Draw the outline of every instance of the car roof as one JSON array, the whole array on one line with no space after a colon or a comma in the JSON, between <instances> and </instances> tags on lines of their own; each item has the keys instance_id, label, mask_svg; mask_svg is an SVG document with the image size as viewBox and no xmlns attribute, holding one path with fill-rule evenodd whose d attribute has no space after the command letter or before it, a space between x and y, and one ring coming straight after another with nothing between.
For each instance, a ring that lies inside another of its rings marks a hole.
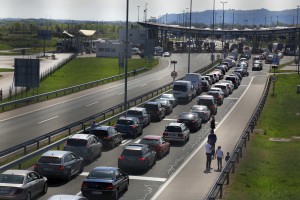
<instances>
[{"instance_id":1,"label":"car roof","mask_svg":"<svg viewBox=\"0 0 300 200\"><path fill-rule=\"evenodd\" d=\"M105 130L105 131L112 127L113 126L108 126L100 125L95 127L91 130Z\"/></svg>"},{"instance_id":2,"label":"car roof","mask_svg":"<svg viewBox=\"0 0 300 200\"><path fill-rule=\"evenodd\" d=\"M152 102L148 102L145 104L150 104L155 105L159 104L159 102L151 101Z\"/></svg>"},{"instance_id":3,"label":"car roof","mask_svg":"<svg viewBox=\"0 0 300 200\"><path fill-rule=\"evenodd\" d=\"M201 95L197 97L205 99L215 98L211 95Z\"/></svg>"},{"instance_id":4,"label":"car roof","mask_svg":"<svg viewBox=\"0 0 300 200\"><path fill-rule=\"evenodd\" d=\"M134 117L122 116L118 119L125 120L135 120L139 118Z\"/></svg>"},{"instance_id":5,"label":"car roof","mask_svg":"<svg viewBox=\"0 0 300 200\"><path fill-rule=\"evenodd\" d=\"M81 199L85 197L83 197L75 195L71 195L61 194L59 195L54 195L47 199L48 200L76 200L81 198Z\"/></svg>"},{"instance_id":6,"label":"car roof","mask_svg":"<svg viewBox=\"0 0 300 200\"><path fill-rule=\"evenodd\" d=\"M192 109L199 109L197 110L202 109L204 109L202 108L208 109L207 106L203 105L194 105L193 104Z\"/></svg>"},{"instance_id":7,"label":"car roof","mask_svg":"<svg viewBox=\"0 0 300 200\"><path fill-rule=\"evenodd\" d=\"M93 135L90 134L75 134L71 136L70 135L69 139L87 139Z\"/></svg>"},{"instance_id":8,"label":"car roof","mask_svg":"<svg viewBox=\"0 0 300 200\"><path fill-rule=\"evenodd\" d=\"M133 107L128 110L135 110L140 111L145 110L145 108L139 107Z\"/></svg>"},{"instance_id":9,"label":"car roof","mask_svg":"<svg viewBox=\"0 0 300 200\"><path fill-rule=\"evenodd\" d=\"M184 124L182 123L172 122L168 125L166 126L182 126Z\"/></svg>"},{"instance_id":10,"label":"car roof","mask_svg":"<svg viewBox=\"0 0 300 200\"><path fill-rule=\"evenodd\" d=\"M7 170L2 173L3 174L8 174L21 175L25 175L29 173L29 172L33 172L30 170L24 170L10 169L11 170Z\"/></svg>"},{"instance_id":11,"label":"car roof","mask_svg":"<svg viewBox=\"0 0 300 200\"><path fill-rule=\"evenodd\" d=\"M66 154L71 153L70 151L56 150L51 150L46 152L41 156L45 156L49 157L47 156L52 157L60 157L60 158L64 156Z\"/></svg>"},{"instance_id":12,"label":"car roof","mask_svg":"<svg viewBox=\"0 0 300 200\"><path fill-rule=\"evenodd\" d=\"M97 166L99 167L95 167L95 168L91 170L95 170L108 171L112 171L117 169L119 168L107 166Z\"/></svg>"},{"instance_id":13,"label":"car roof","mask_svg":"<svg viewBox=\"0 0 300 200\"><path fill-rule=\"evenodd\" d=\"M163 136L155 135L146 135L148 136L144 136L143 139L159 139Z\"/></svg>"},{"instance_id":14,"label":"car roof","mask_svg":"<svg viewBox=\"0 0 300 200\"><path fill-rule=\"evenodd\" d=\"M124 148L126 149L133 150L140 150L144 147L148 145L143 144L133 143L128 145Z\"/></svg>"}]
</instances>

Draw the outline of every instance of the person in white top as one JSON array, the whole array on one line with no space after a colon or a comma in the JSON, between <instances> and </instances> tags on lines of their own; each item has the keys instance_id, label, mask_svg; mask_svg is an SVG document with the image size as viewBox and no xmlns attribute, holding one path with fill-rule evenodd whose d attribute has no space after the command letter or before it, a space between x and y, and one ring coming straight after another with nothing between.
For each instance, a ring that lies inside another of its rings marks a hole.
<instances>
[{"instance_id":1,"label":"person in white top","mask_svg":"<svg viewBox=\"0 0 300 200\"><path fill-rule=\"evenodd\" d=\"M221 146L218 146L218 148L215 154L215 157L217 157L218 171L222 170L222 160L224 157L223 151L221 150Z\"/></svg>"},{"instance_id":2,"label":"person in white top","mask_svg":"<svg viewBox=\"0 0 300 200\"><path fill-rule=\"evenodd\" d=\"M211 142L212 141L208 140L206 146L205 144L206 158L207 156L206 165L206 169L207 171L211 169L211 165L212 153L212 145L210 144Z\"/></svg>"}]
</instances>

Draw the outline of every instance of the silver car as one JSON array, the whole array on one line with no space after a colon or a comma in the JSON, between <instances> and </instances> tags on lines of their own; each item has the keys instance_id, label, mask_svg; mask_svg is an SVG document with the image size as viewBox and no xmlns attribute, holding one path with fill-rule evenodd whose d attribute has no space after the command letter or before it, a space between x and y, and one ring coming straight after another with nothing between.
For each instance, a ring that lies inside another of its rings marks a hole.
<instances>
[{"instance_id":1,"label":"silver car","mask_svg":"<svg viewBox=\"0 0 300 200\"><path fill-rule=\"evenodd\" d=\"M46 177L41 176L35 172L34 171L26 170L7 170L0 175L0 199L3 200L13 200L11 199L18 200L29 200L33 197L38 195L42 193L43 194L47 193L48 188L47 179Z\"/></svg>"},{"instance_id":2,"label":"silver car","mask_svg":"<svg viewBox=\"0 0 300 200\"><path fill-rule=\"evenodd\" d=\"M102 156L102 144L100 140L94 135L90 134L75 134L70 137L67 140L65 144L64 149L66 151L70 151L77 155L78 156L82 157L85 161L91 162L98 157Z\"/></svg>"},{"instance_id":3,"label":"silver car","mask_svg":"<svg viewBox=\"0 0 300 200\"><path fill-rule=\"evenodd\" d=\"M73 175L80 173L83 171L84 164L82 158L76 155L69 151L52 150L54 151L49 151L43 154L38 161L34 166L34 171L41 175L45 176L48 178L55 178L62 179L68 181L70 180Z\"/></svg>"},{"instance_id":4,"label":"silver car","mask_svg":"<svg viewBox=\"0 0 300 200\"><path fill-rule=\"evenodd\" d=\"M60 195L56 195L52 196L46 200L88 200L84 197L75 195L68 195L62 194Z\"/></svg>"}]
</instances>

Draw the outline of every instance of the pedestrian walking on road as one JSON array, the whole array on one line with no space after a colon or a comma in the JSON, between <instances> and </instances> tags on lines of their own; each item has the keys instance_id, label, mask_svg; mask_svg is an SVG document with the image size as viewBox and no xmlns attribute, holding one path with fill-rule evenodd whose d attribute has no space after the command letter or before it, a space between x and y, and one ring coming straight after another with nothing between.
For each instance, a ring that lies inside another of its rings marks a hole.
<instances>
[{"instance_id":1,"label":"pedestrian walking on road","mask_svg":"<svg viewBox=\"0 0 300 200\"><path fill-rule=\"evenodd\" d=\"M210 127L213 131L215 128L215 117L213 114L212 117L210 124Z\"/></svg>"},{"instance_id":2,"label":"pedestrian walking on road","mask_svg":"<svg viewBox=\"0 0 300 200\"><path fill-rule=\"evenodd\" d=\"M222 169L222 160L224 157L223 151L221 150L221 146L218 146L218 148L216 152L216 155L215 156L217 157L218 171L221 171Z\"/></svg>"},{"instance_id":3,"label":"pedestrian walking on road","mask_svg":"<svg viewBox=\"0 0 300 200\"><path fill-rule=\"evenodd\" d=\"M212 147L210 143L210 140L208 140L206 146L205 144L206 158L206 171L209 171L211 168L211 161L212 155L211 157L212 153Z\"/></svg>"},{"instance_id":4,"label":"pedestrian walking on road","mask_svg":"<svg viewBox=\"0 0 300 200\"><path fill-rule=\"evenodd\" d=\"M209 135L208 136L208 140L210 140L210 143L212 147L212 157L214 157L215 153L215 144L217 140L217 138L216 134L215 134L213 129L211 129L211 131Z\"/></svg>"},{"instance_id":5,"label":"pedestrian walking on road","mask_svg":"<svg viewBox=\"0 0 300 200\"><path fill-rule=\"evenodd\" d=\"M230 158L229 152L227 152L227 154L225 158L225 161L228 162Z\"/></svg>"}]
</instances>

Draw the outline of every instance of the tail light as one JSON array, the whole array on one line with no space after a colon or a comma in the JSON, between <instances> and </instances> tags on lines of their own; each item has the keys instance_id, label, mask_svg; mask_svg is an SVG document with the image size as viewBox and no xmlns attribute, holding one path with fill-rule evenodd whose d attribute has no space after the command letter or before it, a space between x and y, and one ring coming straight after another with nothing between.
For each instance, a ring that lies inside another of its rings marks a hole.
<instances>
[{"instance_id":1,"label":"tail light","mask_svg":"<svg viewBox=\"0 0 300 200\"><path fill-rule=\"evenodd\" d=\"M17 188L14 193L15 195L20 194L24 191L23 189L19 188Z\"/></svg>"},{"instance_id":2,"label":"tail light","mask_svg":"<svg viewBox=\"0 0 300 200\"><path fill-rule=\"evenodd\" d=\"M137 160L141 161L145 161L147 159L144 157L142 157Z\"/></svg>"},{"instance_id":3,"label":"tail light","mask_svg":"<svg viewBox=\"0 0 300 200\"><path fill-rule=\"evenodd\" d=\"M66 168L63 166L57 166L56 169L59 170L64 170Z\"/></svg>"},{"instance_id":4,"label":"tail light","mask_svg":"<svg viewBox=\"0 0 300 200\"><path fill-rule=\"evenodd\" d=\"M109 185L104 188L107 190L111 190L115 188L111 185Z\"/></svg>"},{"instance_id":5,"label":"tail light","mask_svg":"<svg viewBox=\"0 0 300 200\"><path fill-rule=\"evenodd\" d=\"M212 108L214 108L214 105L209 106Z\"/></svg>"},{"instance_id":6,"label":"tail light","mask_svg":"<svg viewBox=\"0 0 300 200\"><path fill-rule=\"evenodd\" d=\"M112 138L109 136L105 137L102 138L108 140Z\"/></svg>"},{"instance_id":7,"label":"tail light","mask_svg":"<svg viewBox=\"0 0 300 200\"><path fill-rule=\"evenodd\" d=\"M219 99L221 99L221 96L216 97Z\"/></svg>"},{"instance_id":8,"label":"tail light","mask_svg":"<svg viewBox=\"0 0 300 200\"><path fill-rule=\"evenodd\" d=\"M183 138L183 134L179 134L177 135L181 138Z\"/></svg>"},{"instance_id":9,"label":"tail light","mask_svg":"<svg viewBox=\"0 0 300 200\"><path fill-rule=\"evenodd\" d=\"M120 160L124 160L124 157L123 156L119 156L118 159Z\"/></svg>"},{"instance_id":10,"label":"tail light","mask_svg":"<svg viewBox=\"0 0 300 200\"><path fill-rule=\"evenodd\" d=\"M196 123L195 119L194 121L193 119L192 123Z\"/></svg>"},{"instance_id":11,"label":"tail light","mask_svg":"<svg viewBox=\"0 0 300 200\"><path fill-rule=\"evenodd\" d=\"M116 128L116 124L114 124L113 127Z\"/></svg>"},{"instance_id":12,"label":"tail light","mask_svg":"<svg viewBox=\"0 0 300 200\"><path fill-rule=\"evenodd\" d=\"M39 164L35 164L34 167L34 169L39 169L40 167L40 165Z\"/></svg>"},{"instance_id":13,"label":"tail light","mask_svg":"<svg viewBox=\"0 0 300 200\"><path fill-rule=\"evenodd\" d=\"M163 135L164 136L168 136L168 133L164 132Z\"/></svg>"},{"instance_id":14,"label":"tail light","mask_svg":"<svg viewBox=\"0 0 300 200\"><path fill-rule=\"evenodd\" d=\"M81 187L83 188L87 188L88 187L87 182L83 182Z\"/></svg>"},{"instance_id":15,"label":"tail light","mask_svg":"<svg viewBox=\"0 0 300 200\"><path fill-rule=\"evenodd\" d=\"M136 125L131 125L130 127L134 129L136 128Z\"/></svg>"}]
</instances>

